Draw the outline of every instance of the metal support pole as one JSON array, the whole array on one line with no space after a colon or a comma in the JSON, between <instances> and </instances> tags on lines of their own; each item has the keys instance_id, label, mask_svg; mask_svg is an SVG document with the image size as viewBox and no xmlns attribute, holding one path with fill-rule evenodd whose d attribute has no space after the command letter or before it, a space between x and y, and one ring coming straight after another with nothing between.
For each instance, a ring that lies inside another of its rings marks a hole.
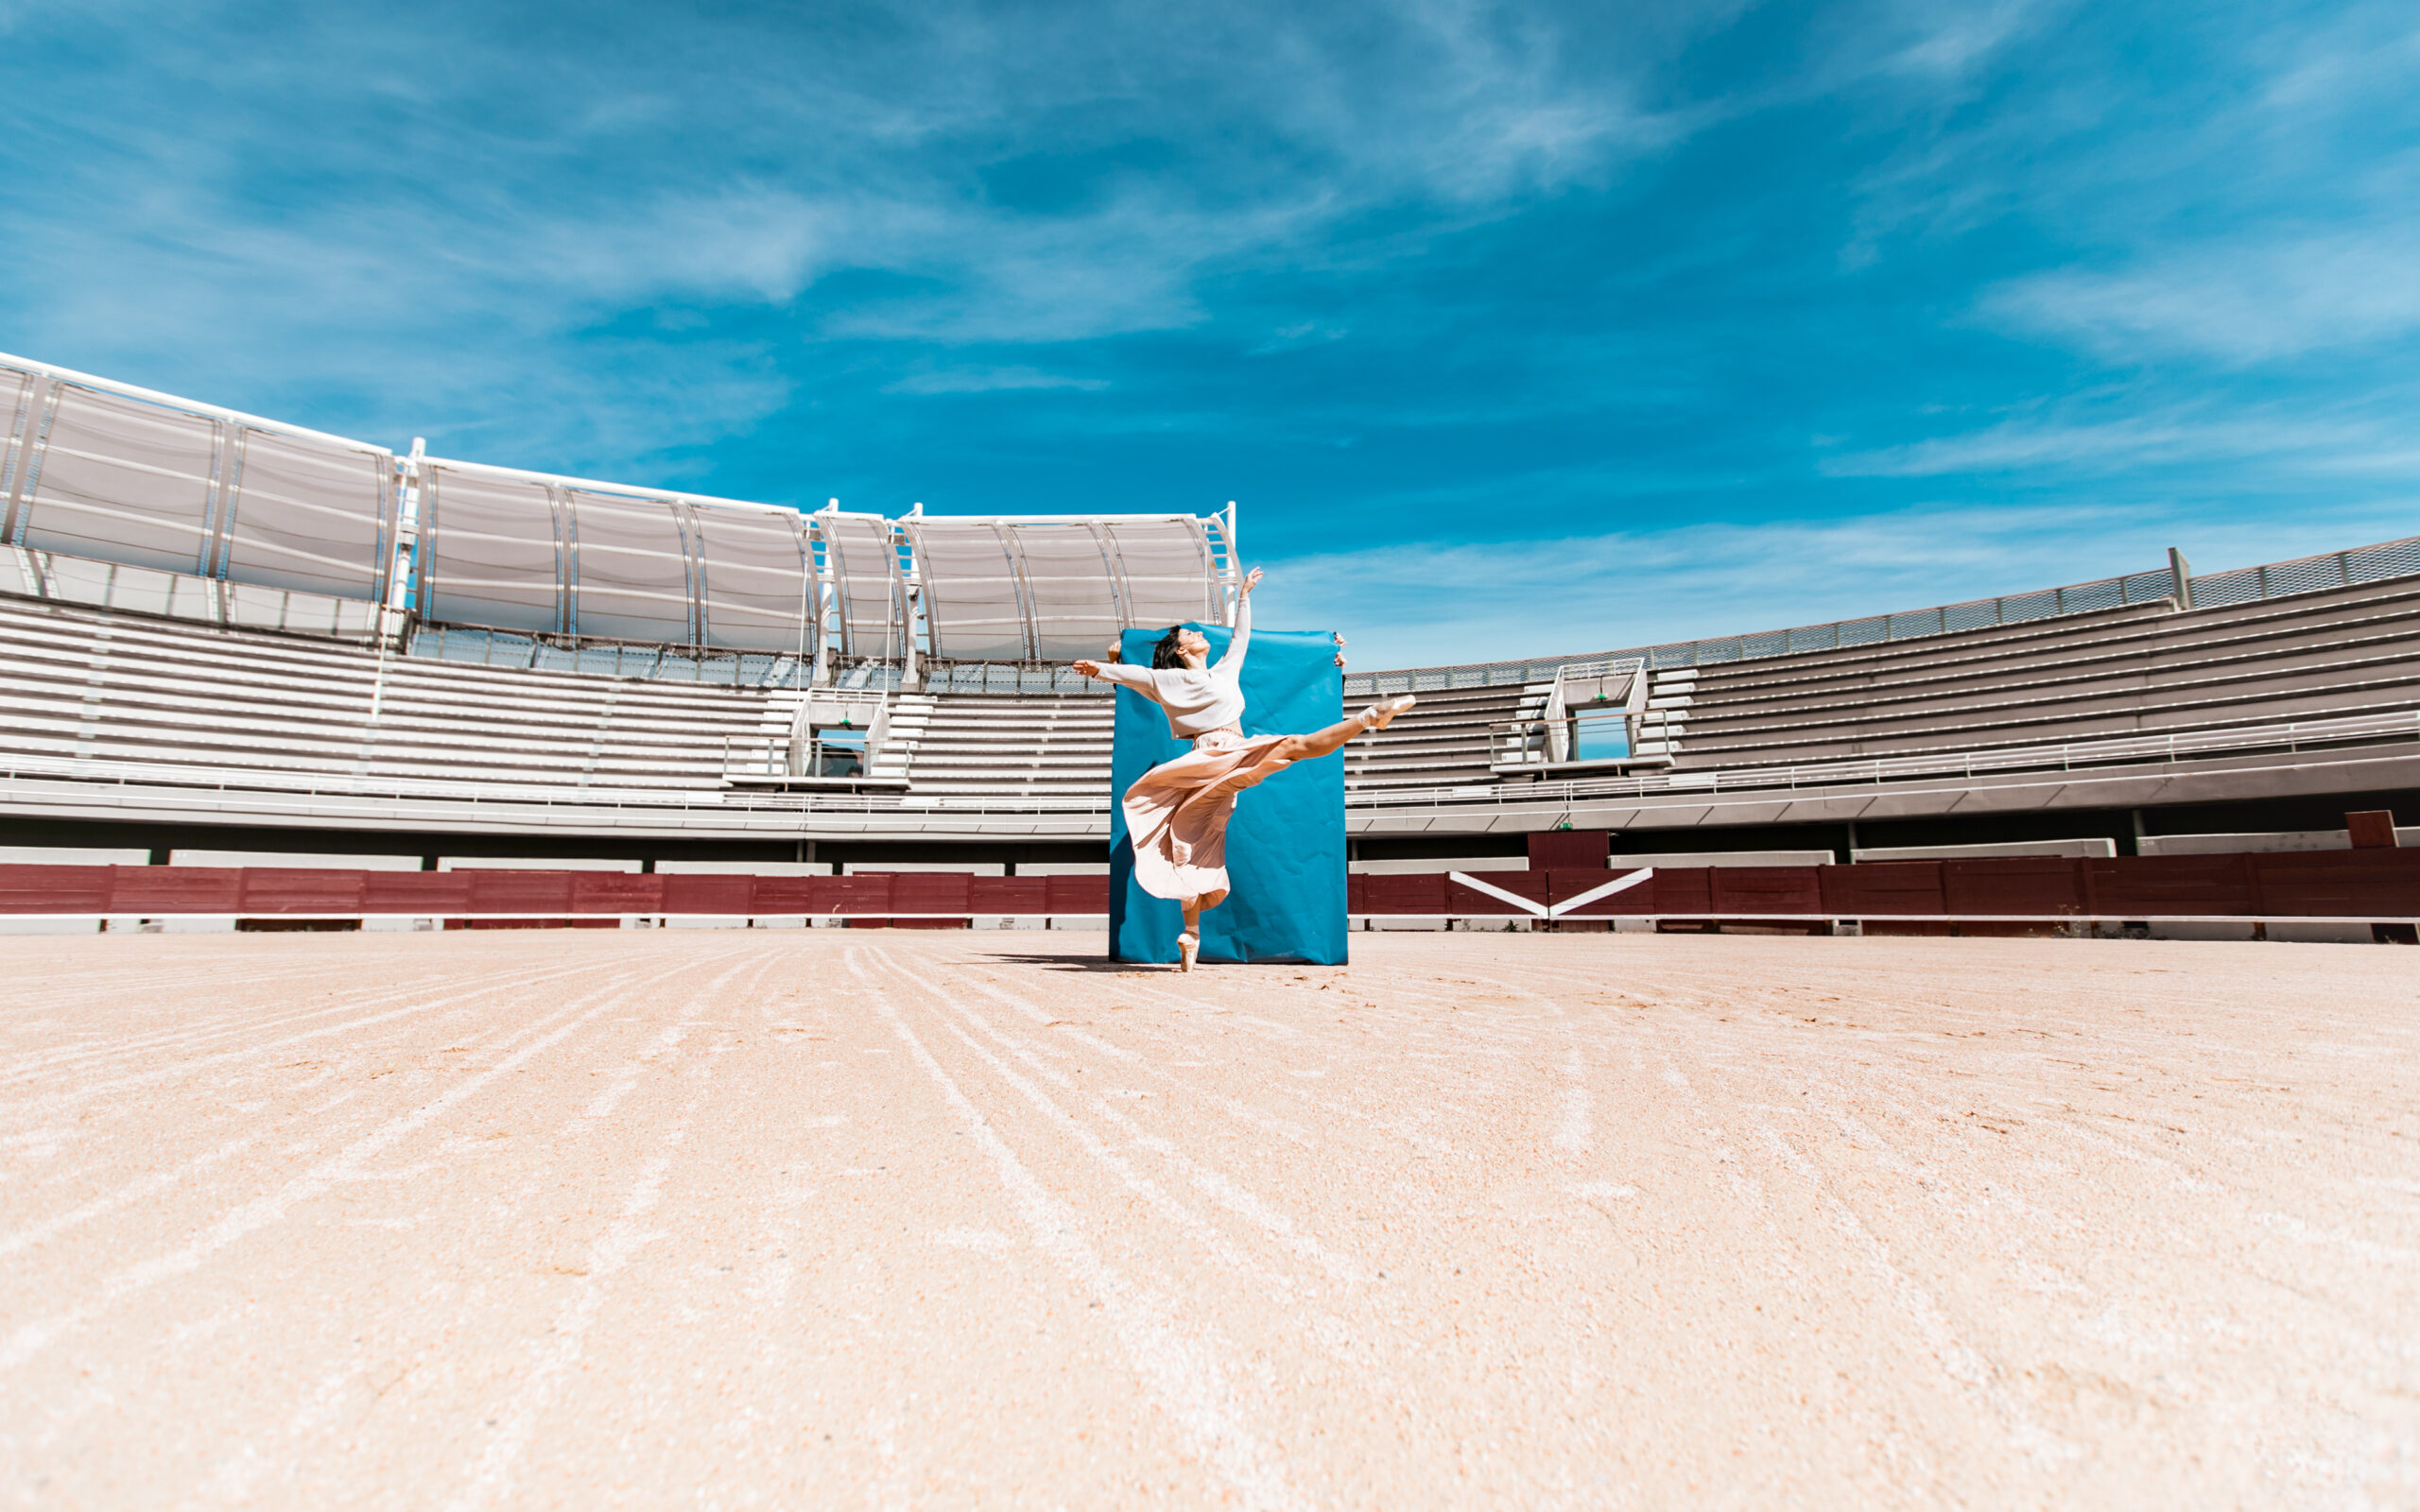
<instances>
[{"instance_id":1,"label":"metal support pole","mask_svg":"<svg viewBox=\"0 0 2420 1512\"><path fill-rule=\"evenodd\" d=\"M904 655L902 691L914 691L918 684L916 628L922 563L919 558L902 576L903 592L901 602ZM921 517L922 506L920 500L911 507L908 518ZM912 538L902 528L902 538L912 541Z\"/></svg>"},{"instance_id":2,"label":"metal support pole","mask_svg":"<svg viewBox=\"0 0 2420 1512\"><path fill-rule=\"evenodd\" d=\"M399 642L404 632L411 571L416 563L425 445L424 438L416 437L402 469L403 488L398 507L396 538L389 564L387 602L380 608L378 630L379 652L367 724L376 726L382 710L384 678L390 647Z\"/></svg>"},{"instance_id":3,"label":"metal support pole","mask_svg":"<svg viewBox=\"0 0 2420 1512\"><path fill-rule=\"evenodd\" d=\"M2178 548L2170 547L2168 552L2173 596L2180 610L2193 609L2190 567L2188 562Z\"/></svg>"},{"instance_id":4,"label":"metal support pole","mask_svg":"<svg viewBox=\"0 0 2420 1512\"><path fill-rule=\"evenodd\" d=\"M811 594L820 603L823 596L816 591L816 538L802 526L799 532L799 657L791 664L791 673L799 681L799 692L804 692L808 677L805 673L805 607ZM822 664L822 646L819 643L815 660L820 671Z\"/></svg>"}]
</instances>

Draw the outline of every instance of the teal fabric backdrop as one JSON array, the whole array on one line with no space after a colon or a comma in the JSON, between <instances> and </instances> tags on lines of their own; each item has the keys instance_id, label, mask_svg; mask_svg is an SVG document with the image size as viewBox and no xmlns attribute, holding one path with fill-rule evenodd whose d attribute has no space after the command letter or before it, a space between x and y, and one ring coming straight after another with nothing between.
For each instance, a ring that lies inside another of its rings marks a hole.
<instances>
[{"instance_id":1,"label":"teal fabric backdrop","mask_svg":"<svg viewBox=\"0 0 2420 1512\"><path fill-rule=\"evenodd\" d=\"M1201 960L1224 962L1281 961L1340 966L1348 959L1342 754L1296 764L1237 797L1225 850L1232 891L1224 904L1202 915ZM1138 693L1117 689L1112 775L1113 804L1110 952L1113 960L1173 963L1183 919L1178 903L1147 894L1134 880L1132 852L1117 798L1149 768L1190 749L1190 743L1171 736L1165 713ZM1246 700L1246 734L1313 732L1341 718L1342 686L1331 634L1254 629L1240 682ZM1123 662L1147 667L1163 630L1128 630L1121 640ZM1213 662L1228 647L1229 632L1223 627L1197 625L1211 644Z\"/></svg>"}]
</instances>

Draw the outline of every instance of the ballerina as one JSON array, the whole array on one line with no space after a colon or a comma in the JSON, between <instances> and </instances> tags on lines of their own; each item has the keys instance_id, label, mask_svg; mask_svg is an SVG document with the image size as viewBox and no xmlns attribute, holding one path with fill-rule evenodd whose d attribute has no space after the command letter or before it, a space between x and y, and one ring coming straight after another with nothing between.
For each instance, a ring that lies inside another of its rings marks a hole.
<instances>
[{"instance_id":1,"label":"ballerina","mask_svg":"<svg viewBox=\"0 0 2420 1512\"><path fill-rule=\"evenodd\" d=\"M1263 576L1256 567L1244 578L1230 646L1214 666L1208 662L1209 642L1200 631L1173 626L1156 645L1150 670L1083 659L1072 663L1078 674L1128 687L1163 707L1174 735L1193 741L1193 750L1152 768L1129 786L1121 804L1133 848L1136 878L1148 893L1180 902L1184 923L1179 941L1182 971L1192 971L1199 953L1201 913L1222 902L1230 888L1223 862L1225 832L1237 794L1297 762L1328 755L1357 735L1384 729L1417 701L1409 694L1379 702L1344 720L1310 734L1245 736L1240 725L1245 704L1239 682L1250 636L1250 595Z\"/></svg>"}]
</instances>

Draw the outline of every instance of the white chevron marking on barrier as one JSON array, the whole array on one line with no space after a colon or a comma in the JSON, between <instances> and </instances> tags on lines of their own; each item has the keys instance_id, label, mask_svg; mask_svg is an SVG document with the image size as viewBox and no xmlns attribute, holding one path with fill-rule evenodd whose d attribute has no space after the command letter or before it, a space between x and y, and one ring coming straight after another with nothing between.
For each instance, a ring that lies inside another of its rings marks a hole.
<instances>
[{"instance_id":1,"label":"white chevron marking on barrier","mask_svg":"<svg viewBox=\"0 0 2420 1512\"><path fill-rule=\"evenodd\" d=\"M1604 884L1550 907L1546 917L1558 919L1583 905L1622 891L1651 879L1655 869L1651 867L1641 868L1616 880Z\"/></svg>"},{"instance_id":2,"label":"white chevron marking on barrier","mask_svg":"<svg viewBox=\"0 0 2420 1512\"><path fill-rule=\"evenodd\" d=\"M1475 890L1515 905L1540 918L1551 917L1547 906L1479 880L1472 875L1459 871L1448 872L1450 879Z\"/></svg>"},{"instance_id":3,"label":"white chevron marking on barrier","mask_svg":"<svg viewBox=\"0 0 2420 1512\"><path fill-rule=\"evenodd\" d=\"M1517 906L1539 918L1560 919L1572 910L1602 898L1627 889L1651 878L1654 873L1653 868L1643 868L1623 877L1594 888L1556 905L1546 905L1492 885L1465 872L1452 871L1448 873L1450 879L1475 890Z\"/></svg>"}]
</instances>

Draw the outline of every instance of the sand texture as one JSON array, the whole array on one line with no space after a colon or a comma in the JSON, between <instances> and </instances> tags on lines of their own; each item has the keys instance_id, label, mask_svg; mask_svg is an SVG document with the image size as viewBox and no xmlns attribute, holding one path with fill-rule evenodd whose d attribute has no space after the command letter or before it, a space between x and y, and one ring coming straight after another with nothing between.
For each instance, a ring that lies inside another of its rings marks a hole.
<instances>
[{"instance_id":1,"label":"sand texture","mask_svg":"<svg viewBox=\"0 0 2420 1512\"><path fill-rule=\"evenodd\" d=\"M1357 936L1351 969L1118 970L1097 960L1098 935L683 931L6 938L0 959L0 1505L87 1508L2350 1506L2420 1505L2420 951L2369 946L1607 936Z\"/></svg>"}]
</instances>

